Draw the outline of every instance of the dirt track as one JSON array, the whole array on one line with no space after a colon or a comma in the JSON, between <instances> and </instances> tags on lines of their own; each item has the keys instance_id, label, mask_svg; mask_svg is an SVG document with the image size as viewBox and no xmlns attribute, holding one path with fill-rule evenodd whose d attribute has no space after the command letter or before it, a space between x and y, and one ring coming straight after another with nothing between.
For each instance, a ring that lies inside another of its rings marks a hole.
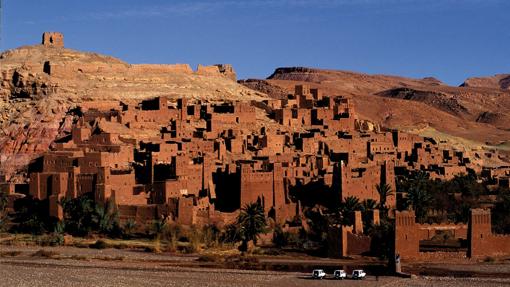
<instances>
[{"instance_id":1,"label":"dirt track","mask_svg":"<svg viewBox=\"0 0 510 287\"><path fill-rule=\"evenodd\" d=\"M193 257L154 255L156 254L111 249L99 250L68 248L45 249L56 251L56 258L40 257L34 257L34 248L13 248L0 246L2 253L17 251L22 253L12 256L0 256L0 286L48 286L52 287L65 286L199 286L276 286L280 287L291 286L461 286L510 286L510 279L472 278L424 277L413 279L405 279L386 276L377 278L371 275L364 281L345 280L341 282L334 280L311 280L308 274L304 273L200 268L187 265L194 261ZM484 268L492 269L490 264ZM493 268L500 268L496 264Z\"/></svg>"},{"instance_id":2,"label":"dirt track","mask_svg":"<svg viewBox=\"0 0 510 287\"><path fill-rule=\"evenodd\" d=\"M377 282L375 277L369 277L363 281L346 280L341 282L333 280L324 280L318 281L309 279L308 274L271 272L263 271L248 271L170 267L153 269L133 266L129 264L108 264L93 262L79 262L68 260L38 260L37 262L11 261L1 260L0 265L0 286L123 286L220 286L340 286L436 286L495 286L510 285L510 280L465 279L435 278L404 279L392 277L379 278Z\"/></svg>"}]
</instances>

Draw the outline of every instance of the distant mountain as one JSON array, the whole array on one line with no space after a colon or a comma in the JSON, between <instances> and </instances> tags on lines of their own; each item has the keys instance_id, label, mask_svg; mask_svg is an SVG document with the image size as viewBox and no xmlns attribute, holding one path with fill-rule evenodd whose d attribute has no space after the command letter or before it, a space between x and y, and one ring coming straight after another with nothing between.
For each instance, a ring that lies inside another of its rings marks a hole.
<instances>
[{"instance_id":1,"label":"distant mountain","mask_svg":"<svg viewBox=\"0 0 510 287\"><path fill-rule=\"evenodd\" d=\"M510 74L500 74L490 77L478 77L468 78L460 87L478 87L496 89L510 90Z\"/></svg>"}]
</instances>

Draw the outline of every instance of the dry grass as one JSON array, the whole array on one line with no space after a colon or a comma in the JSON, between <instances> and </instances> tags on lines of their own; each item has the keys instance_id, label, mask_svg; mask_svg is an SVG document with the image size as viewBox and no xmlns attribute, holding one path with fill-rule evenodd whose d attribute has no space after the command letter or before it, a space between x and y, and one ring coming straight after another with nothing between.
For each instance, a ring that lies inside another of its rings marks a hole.
<instances>
[{"instance_id":1,"label":"dry grass","mask_svg":"<svg viewBox=\"0 0 510 287\"><path fill-rule=\"evenodd\" d=\"M123 256L96 256L91 259L106 261L124 261L125 259L125 257Z\"/></svg>"},{"instance_id":2,"label":"dry grass","mask_svg":"<svg viewBox=\"0 0 510 287\"><path fill-rule=\"evenodd\" d=\"M87 261L89 258L87 256L81 255L73 255L69 257L69 259L76 260Z\"/></svg>"},{"instance_id":3,"label":"dry grass","mask_svg":"<svg viewBox=\"0 0 510 287\"><path fill-rule=\"evenodd\" d=\"M46 250L42 249L41 249L30 255L33 257L45 258L52 259L56 259L59 255L59 253L55 251Z\"/></svg>"},{"instance_id":4,"label":"dry grass","mask_svg":"<svg viewBox=\"0 0 510 287\"><path fill-rule=\"evenodd\" d=\"M19 251L6 251L4 252L0 252L0 257L14 257L18 256L23 252Z\"/></svg>"}]
</instances>

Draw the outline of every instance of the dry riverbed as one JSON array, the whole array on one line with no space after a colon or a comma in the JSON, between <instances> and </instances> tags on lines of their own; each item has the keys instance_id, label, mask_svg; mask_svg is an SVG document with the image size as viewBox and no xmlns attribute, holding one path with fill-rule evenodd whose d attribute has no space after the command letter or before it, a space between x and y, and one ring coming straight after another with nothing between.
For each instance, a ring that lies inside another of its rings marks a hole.
<instances>
[{"instance_id":1,"label":"dry riverbed","mask_svg":"<svg viewBox=\"0 0 510 287\"><path fill-rule=\"evenodd\" d=\"M482 274L501 274L496 277L492 276L483 276L475 278L455 278L447 276L421 276L411 279L406 279L389 276L370 276L362 281L346 280L342 282L334 280L310 280L309 273L299 272L255 271L219 268L206 268L197 260L199 256L159 254L128 250L108 249L97 250L85 248L63 247L10 246L0 245L0 286L150 286L280 286L415 286L510 286L510 264L506 263L480 264L452 264L441 270L458 270L482 272ZM332 265L336 264L343 265L345 261L325 259L300 258L298 263L310 266ZM281 263L291 260L284 257L275 257L273 261ZM442 264L431 264L431 268L439 268ZM272 261L268 256L261 261ZM424 267L417 265L416 270Z\"/></svg>"}]
</instances>

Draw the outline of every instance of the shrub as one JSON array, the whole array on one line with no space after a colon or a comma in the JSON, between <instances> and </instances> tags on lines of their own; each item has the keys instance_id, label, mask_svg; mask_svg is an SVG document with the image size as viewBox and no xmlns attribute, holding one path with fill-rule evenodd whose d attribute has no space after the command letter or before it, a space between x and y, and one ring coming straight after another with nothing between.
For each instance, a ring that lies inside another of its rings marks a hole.
<instances>
[{"instance_id":1,"label":"shrub","mask_svg":"<svg viewBox=\"0 0 510 287\"><path fill-rule=\"evenodd\" d=\"M202 262L220 262L224 261L224 258L222 256L210 254L206 254L199 256L197 259L197 261Z\"/></svg>"},{"instance_id":2,"label":"shrub","mask_svg":"<svg viewBox=\"0 0 510 287\"><path fill-rule=\"evenodd\" d=\"M58 252L41 249L31 255L33 256L31 257L51 258L54 258L58 256L59 254Z\"/></svg>"},{"instance_id":3,"label":"shrub","mask_svg":"<svg viewBox=\"0 0 510 287\"><path fill-rule=\"evenodd\" d=\"M55 233L50 233L52 234L43 235L39 237L38 237L36 241L38 245L45 246L60 246L64 244L64 236L63 234Z\"/></svg>"},{"instance_id":4,"label":"shrub","mask_svg":"<svg viewBox=\"0 0 510 287\"><path fill-rule=\"evenodd\" d=\"M277 247L283 247L288 245L289 241L289 233L282 230L281 226L277 225L274 230L273 235L273 244Z\"/></svg>"},{"instance_id":5,"label":"shrub","mask_svg":"<svg viewBox=\"0 0 510 287\"><path fill-rule=\"evenodd\" d=\"M109 247L109 246L105 241L101 240L98 240L94 243L89 245L90 248L99 249L105 249Z\"/></svg>"},{"instance_id":6,"label":"shrub","mask_svg":"<svg viewBox=\"0 0 510 287\"><path fill-rule=\"evenodd\" d=\"M0 252L0 257L15 257L20 255L21 253L21 251L6 251L4 252Z\"/></svg>"},{"instance_id":7,"label":"shrub","mask_svg":"<svg viewBox=\"0 0 510 287\"><path fill-rule=\"evenodd\" d=\"M73 255L69 258L75 260L88 260L88 258L86 256L82 255Z\"/></svg>"}]
</instances>

